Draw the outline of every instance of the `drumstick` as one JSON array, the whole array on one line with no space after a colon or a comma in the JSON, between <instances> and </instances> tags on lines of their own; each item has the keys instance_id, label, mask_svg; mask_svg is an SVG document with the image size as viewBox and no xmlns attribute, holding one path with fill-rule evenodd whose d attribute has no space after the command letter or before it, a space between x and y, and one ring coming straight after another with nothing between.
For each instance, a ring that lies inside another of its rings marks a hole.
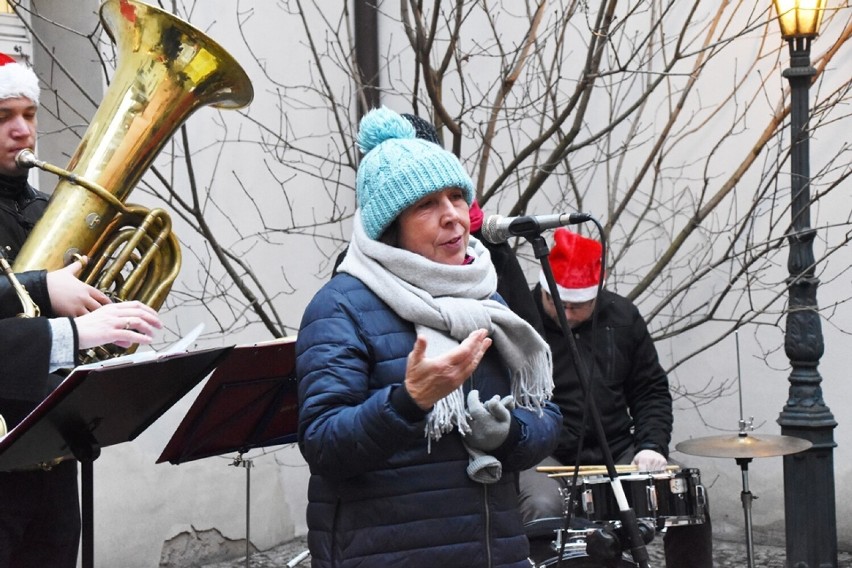
<instances>
[{"instance_id":1,"label":"drumstick","mask_svg":"<svg viewBox=\"0 0 852 568\"><path fill-rule=\"evenodd\" d=\"M535 469L544 473L548 473L548 477L560 477L573 475L575 470L574 466L540 466ZM604 475L608 473L607 467L600 465L589 465L585 466L580 466L578 470L578 475L585 476L600 475ZM615 468L617 474L639 472L638 466L633 465L616 465ZM674 465L667 465L664 471L676 471L680 470L680 466Z\"/></svg>"},{"instance_id":2,"label":"drumstick","mask_svg":"<svg viewBox=\"0 0 852 568\"><path fill-rule=\"evenodd\" d=\"M573 472L575 470L574 466L539 466L535 469L540 472L562 472L569 471ZM602 465L580 465L577 469L581 472L591 470L595 470L606 469L606 466ZM635 471L636 466L632 465L615 465L616 471L626 471L631 470Z\"/></svg>"},{"instance_id":3,"label":"drumstick","mask_svg":"<svg viewBox=\"0 0 852 568\"><path fill-rule=\"evenodd\" d=\"M574 466L539 466L535 469L540 472L564 472L569 471L573 472L575 470ZM581 473L585 471L589 471L606 470L606 466L602 465L580 465L578 469ZM637 466L630 464L632 465L615 465L616 472L633 472L638 471ZM680 469L680 466L674 465L667 465L666 470L675 470Z\"/></svg>"}]
</instances>

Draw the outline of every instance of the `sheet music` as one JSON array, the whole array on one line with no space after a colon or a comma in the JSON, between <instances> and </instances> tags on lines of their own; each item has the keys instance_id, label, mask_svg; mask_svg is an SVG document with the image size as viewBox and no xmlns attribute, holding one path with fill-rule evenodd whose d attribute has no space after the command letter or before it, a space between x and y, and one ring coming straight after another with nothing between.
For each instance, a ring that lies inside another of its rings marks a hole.
<instances>
[{"instance_id":1,"label":"sheet music","mask_svg":"<svg viewBox=\"0 0 852 568\"><path fill-rule=\"evenodd\" d=\"M188 333L164 349L159 351L154 350L149 348L144 351L138 351L134 353L113 358L102 361L98 361L77 367L75 368L83 370L104 368L121 365L152 361L158 359L165 358L171 355L187 352L200 335L204 328L204 323L199 323Z\"/></svg>"}]
</instances>

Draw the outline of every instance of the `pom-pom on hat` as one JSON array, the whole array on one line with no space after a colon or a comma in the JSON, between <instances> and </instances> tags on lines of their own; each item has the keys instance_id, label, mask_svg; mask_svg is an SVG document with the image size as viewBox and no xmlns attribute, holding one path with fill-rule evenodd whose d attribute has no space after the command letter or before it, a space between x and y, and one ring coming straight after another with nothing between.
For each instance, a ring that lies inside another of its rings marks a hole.
<instances>
[{"instance_id":1,"label":"pom-pom on hat","mask_svg":"<svg viewBox=\"0 0 852 568\"><path fill-rule=\"evenodd\" d=\"M558 228L554 233L555 242L549 254L549 258L560 299L564 302L577 303L589 301L596 297L600 278L602 246L598 241L584 237L565 228ZM544 290L549 291L548 285L543 272L540 272L540 282Z\"/></svg>"},{"instance_id":2,"label":"pom-pom on hat","mask_svg":"<svg viewBox=\"0 0 852 568\"><path fill-rule=\"evenodd\" d=\"M0 53L0 100L18 97L25 97L30 99L37 105L39 101L40 89L38 79L33 70L28 66L18 62L13 58L3 53Z\"/></svg>"},{"instance_id":3,"label":"pom-pom on hat","mask_svg":"<svg viewBox=\"0 0 852 568\"><path fill-rule=\"evenodd\" d=\"M456 156L434 143L417 138L414 126L399 114L381 106L367 114L361 119L357 143L364 154L357 172L356 187L357 199L365 232L370 239L377 239L402 211L425 196L449 187L456 187L463 190L468 204L472 202L474 193L473 182Z\"/></svg>"}]
</instances>

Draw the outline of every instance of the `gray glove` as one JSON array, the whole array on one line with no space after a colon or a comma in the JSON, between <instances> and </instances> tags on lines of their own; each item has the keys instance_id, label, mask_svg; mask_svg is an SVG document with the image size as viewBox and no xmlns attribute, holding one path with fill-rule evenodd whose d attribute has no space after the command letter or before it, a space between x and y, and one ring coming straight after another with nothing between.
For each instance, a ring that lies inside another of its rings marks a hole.
<instances>
[{"instance_id":1,"label":"gray glove","mask_svg":"<svg viewBox=\"0 0 852 568\"><path fill-rule=\"evenodd\" d=\"M505 441L508 435L512 418L510 410L514 407L514 400L511 396L507 396L502 399L497 394L483 404L480 400L478 390L471 390L467 398L468 412L471 419L469 423L470 431L465 437L465 442L472 448L488 452L497 448Z\"/></svg>"},{"instance_id":2,"label":"gray glove","mask_svg":"<svg viewBox=\"0 0 852 568\"><path fill-rule=\"evenodd\" d=\"M478 483L485 484L490 484L498 482L502 475L502 463L494 457L466 445L465 447L469 454L469 464L466 471L470 479Z\"/></svg>"}]
</instances>

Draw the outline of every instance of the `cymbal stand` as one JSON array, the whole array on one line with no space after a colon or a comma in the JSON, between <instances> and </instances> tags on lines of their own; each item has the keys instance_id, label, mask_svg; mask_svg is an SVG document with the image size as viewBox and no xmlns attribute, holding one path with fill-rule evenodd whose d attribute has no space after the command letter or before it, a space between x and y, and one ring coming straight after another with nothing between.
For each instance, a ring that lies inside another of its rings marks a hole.
<instances>
[{"instance_id":1,"label":"cymbal stand","mask_svg":"<svg viewBox=\"0 0 852 568\"><path fill-rule=\"evenodd\" d=\"M692 455L725 458L734 458L742 471L743 490L741 496L744 511L748 567L754 568L754 551L752 518L751 513L752 503L755 498L749 490L748 477L748 465L754 457L768 457L788 455L804 451L812 446L812 442L799 437L762 435L756 436L750 435L749 431L753 430L753 417L747 421L743 418L742 401L742 391L740 375L738 334L736 335L737 373L740 395L740 408L739 431L736 436L713 436L687 440L676 445L677 450Z\"/></svg>"},{"instance_id":2,"label":"cymbal stand","mask_svg":"<svg viewBox=\"0 0 852 568\"><path fill-rule=\"evenodd\" d=\"M742 478L743 490L741 493L741 499L744 512L746 537L747 563L747 568L754 568L754 549L752 519L752 501L757 498L749 491L748 472L748 465L752 458L737 458L736 461L740 467L742 472Z\"/></svg>"},{"instance_id":3,"label":"cymbal stand","mask_svg":"<svg viewBox=\"0 0 852 568\"><path fill-rule=\"evenodd\" d=\"M736 461L741 470L743 489L741 493L741 501L743 505L746 537L747 563L747 568L754 568L754 561L752 513L752 501L757 498L750 492L748 477L748 464L752 461L752 457L737 457ZM753 430L753 416L747 422L744 418L741 376L740 349L738 330L735 330L735 336L736 354L740 417L739 422L739 436L747 436L747 430Z\"/></svg>"}]
</instances>

